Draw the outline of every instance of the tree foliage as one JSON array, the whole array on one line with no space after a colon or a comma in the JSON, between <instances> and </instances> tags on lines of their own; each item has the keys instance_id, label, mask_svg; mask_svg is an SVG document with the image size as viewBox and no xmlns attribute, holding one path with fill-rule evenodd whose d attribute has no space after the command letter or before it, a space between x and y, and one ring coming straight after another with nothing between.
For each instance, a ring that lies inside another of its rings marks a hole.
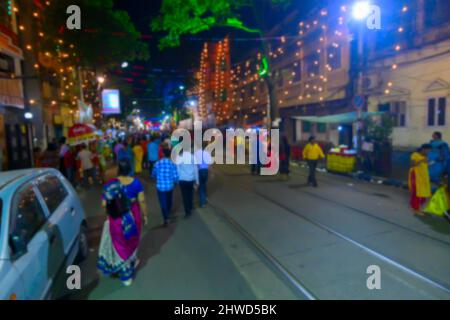
<instances>
[{"instance_id":1,"label":"tree foliage","mask_svg":"<svg viewBox=\"0 0 450 320\"><path fill-rule=\"evenodd\" d=\"M394 126L394 121L389 114L383 114L379 119L375 119L371 117L366 118L364 122L364 126L366 129L366 139L376 142L385 142L389 140L392 134Z\"/></svg>"},{"instance_id":2,"label":"tree foliage","mask_svg":"<svg viewBox=\"0 0 450 320\"><path fill-rule=\"evenodd\" d=\"M52 36L47 38L47 47L51 48L55 46L53 39L58 38L64 39L64 43L59 50L64 50L67 45L74 44L77 55L77 62L83 66L94 67L101 69L110 67L123 61L146 60L149 58L149 50L147 44L141 41L141 35L136 29L127 12L114 9L114 0L60 0L51 2L53 3L48 9L44 28L47 34ZM66 12L67 7L71 5L78 5L81 9L81 30L68 30L66 27L66 21L69 16Z\"/></svg>"},{"instance_id":3,"label":"tree foliage","mask_svg":"<svg viewBox=\"0 0 450 320\"><path fill-rule=\"evenodd\" d=\"M240 10L246 7L254 7L257 2L275 5L286 5L290 0L163 0L159 15L152 21L151 25L152 31L160 31L166 34L160 41L159 46L162 49L169 47L175 47L180 45L180 37L187 34L196 34L200 32L209 30L215 27L229 27L243 30L247 32L261 32L258 25L257 29L246 26L240 17Z\"/></svg>"}]
</instances>

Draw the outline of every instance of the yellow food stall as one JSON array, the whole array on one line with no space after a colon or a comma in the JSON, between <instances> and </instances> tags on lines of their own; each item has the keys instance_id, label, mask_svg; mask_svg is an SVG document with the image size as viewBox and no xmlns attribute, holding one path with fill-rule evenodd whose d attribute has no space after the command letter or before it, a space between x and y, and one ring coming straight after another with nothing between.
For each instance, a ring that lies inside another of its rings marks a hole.
<instances>
[{"instance_id":1,"label":"yellow food stall","mask_svg":"<svg viewBox=\"0 0 450 320\"><path fill-rule=\"evenodd\" d=\"M341 147L331 149L327 155L327 170L332 172L343 173L350 173L354 171L356 165L357 155L355 150L350 150L345 146L339 146Z\"/></svg>"}]
</instances>

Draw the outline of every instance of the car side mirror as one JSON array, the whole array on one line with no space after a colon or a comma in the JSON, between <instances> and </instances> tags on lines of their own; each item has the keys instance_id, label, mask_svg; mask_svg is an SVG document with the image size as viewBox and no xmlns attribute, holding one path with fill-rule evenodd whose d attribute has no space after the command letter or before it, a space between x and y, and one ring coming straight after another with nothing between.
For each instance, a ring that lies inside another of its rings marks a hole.
<instances>
[{"instance_id":1,"label":"car side mirror","mask_svg":"<svg viewBox=\"0 0 450 320\"><path fill-rule=\"evenodd\" d=\"M10 237L10 246L12 250L13 257L16 259L22 256L27 253L27 245L24 237L20 235L16 234L11 234Z\"/></svg>"}]
</instances>

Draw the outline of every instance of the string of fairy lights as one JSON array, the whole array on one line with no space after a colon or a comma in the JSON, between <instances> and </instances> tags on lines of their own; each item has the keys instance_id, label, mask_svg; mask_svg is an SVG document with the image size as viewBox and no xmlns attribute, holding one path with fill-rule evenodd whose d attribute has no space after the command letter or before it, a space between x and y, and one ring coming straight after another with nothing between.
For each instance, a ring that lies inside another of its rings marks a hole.
<instances>
[{"instance_id":1,"label":"string of fairy lights","mask_svg":"<svg viewBox=\"0 0 450 320\"><path fill-rule=\"evenodd\" d=\"M230 47L229 38L225 39L214 44L211 44L211 51L207 42L205 43L200 58L200 69L197 77L199 82L198 87L198 113L201 118L205 119L208 113L207 106L208 101L212 103L212 110L216 117L217 122L221 123L229 119L231 110L230 91L230 78L231 74L230 57ZM209 91L213 93L212 97L208 95Z\"/></svg>"},{"instance_id":2,"label":"string of fairy lights","mask_svg":"<svg viewBox=\"0 0 450 320\"><path fill-rule=\"evenodd\" d=\"M334 72L343 67L343 50L349 50L349 39L351 35L348 26L349 18L349 7L344 5L339 8L339 13L337 17L330 15L327 9L319 10L317 16L311 20L299 21L298 26L298 34L294 36L288 35L278 37L278 44L274 45L269 53L271 64L276 66L269 76L274 76L279 89L285 89L277 95L279 107L291 103L302 103L325 102L329 96L335 95L330 84L330 77ZM267 104L267 90L265 85L259 85L259 91L257 83L265 81L259 75L262 52L257 52L253 58L234 64L231 73L232 100L234 111L234 119L238 117L236 113L245 109L244 119L248 118L248 112L266 114L264 104ZM405 33L407 27L406 14L411 9L406 5L402 5L400 11L399 25L395 29L397 34ZM390 81L385 84L383 91L386 95L390 94L394 83ZM393 45L392 52L397 53L406 48L400 42ZM396 71L399 67L398 63L393 63L390 67L392 71ZM244 94L250 92L250 100L244 99ZM243 107L244 102L249 105Z\"/></svg>"},{"instance_id":3,"label":"string of fairy lights","mask_svg":"<svg viewBox=\"0 0 450 320\"><path fill-rule=\"evenodd\" d=\"M79 111L75 108L80 97L77 93L79 88L77 74L78 69L77 67L78 55L75 44L65 42L63 37L57 37L53 35L46 34L44 27L46 10L51 7L52 1L33 1L33 17L36 21L30 31L22 24L18 24L18 32L23 33L29 33L27 39L41 39L33 43L26 43L23 48L37 55L37 61L33 66L36 71L49 78L51 82L59 84L52 88L58 91L51 101L44 101L54 108L57 108L63 105L70 107L70 114L78 114ZM97 89L98 84L95 73L91 71L84 70L83 75L85 78L81 86L83 88L84 100L94 104L99 104L99 99ZM14 1L10 0L11 12L20 18L20 5L16 5ZM34 104L36 100L30 98L29 104ZM50 43L49 48L44 48L44 43ZM101 113L95 113L94 117L99 118Z\"/></svg>"}]
</instances>

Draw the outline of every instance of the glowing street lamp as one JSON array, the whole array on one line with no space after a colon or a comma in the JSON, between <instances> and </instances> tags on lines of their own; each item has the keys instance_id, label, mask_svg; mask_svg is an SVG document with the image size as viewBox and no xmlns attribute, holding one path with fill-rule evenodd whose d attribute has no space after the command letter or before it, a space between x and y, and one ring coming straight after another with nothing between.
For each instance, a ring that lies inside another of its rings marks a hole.
<instances>
[{"instance_id":1,"label":"glowing street lamp","mask_svg":"<svg viewBox=\"0 0 450 320\"><path fill-rule=\"evenodd\" d=\"M103 84L105 82L105 78L103 76L99 76L97 79L97 80L99 84Z\"/></svg>"},{"instance_id":2,"label":"glowing street lamp","mask_svg":"<svg viewBox=\"0 0 450 320\"><path fill-rule=\"evenodd\" d=\"M356 2L353 6L352 14L355 19L358 20L362 20L366 19L369 15L371 11L371 6L369 1L358 1L360 2Z\"/></svg>"},{"instance_id":3,"label":"glowing street lamp","mask_svg":"<svg viewBox=\"0 0 450 320\"><path fill-rule=\"evenodd\" d=\"M127 68L129 65L129 63L125 61L125 62L122 63L121 66L123 69Z\"/></svg>"},{"instance_id":4,"label":"glowing street lamp","mask_svg":"<svg viewBox=\"0 0 450 320\"><path fill-rule=\"evenodd\" d=\"M33 119L33 114L31 112L27 112L24 114L24 118L27 120L29 120Z\"/></svg>"}]
</instances>

